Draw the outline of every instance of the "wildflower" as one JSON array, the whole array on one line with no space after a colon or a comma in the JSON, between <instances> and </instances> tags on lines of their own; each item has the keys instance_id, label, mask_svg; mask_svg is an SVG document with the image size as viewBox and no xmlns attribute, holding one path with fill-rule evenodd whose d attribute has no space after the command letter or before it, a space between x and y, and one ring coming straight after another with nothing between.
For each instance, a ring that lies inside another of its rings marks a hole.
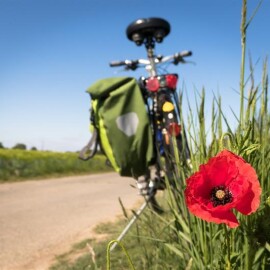
<instances>
[{"instance_id":1,"label":"wildflower","mask_svg":"<svg viewBox=\"0 0 270 270\"><path fill-rule=\"evenodd\" d=\"M216 156L210 159L207 164L200 166L199 171L192 175L187 181L187 186L185 191L185 195L187 206L191 213L204 220L219 224L224 223L233 228L239 226L239 222L231 209L235 209L246 216L256 211L260 203L261 188L254 168L242 158L225 149Z\"/></svg>"}]
</instances>

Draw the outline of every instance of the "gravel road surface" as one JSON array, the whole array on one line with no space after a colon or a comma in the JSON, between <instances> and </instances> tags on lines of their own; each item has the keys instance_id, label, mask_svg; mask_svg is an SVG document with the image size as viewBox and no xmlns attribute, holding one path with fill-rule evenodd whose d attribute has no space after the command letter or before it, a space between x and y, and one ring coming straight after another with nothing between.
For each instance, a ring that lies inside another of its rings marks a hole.
<instances>
[{"instance_id":1,"label":"gravel road surface","mask_svg":"<svg viewBox=\"0 0 270 270\"><path fill-rule=\"evenodd\" d=\"M114 173L105 173L107 174L68 177L55 179L2 184L0 186L0 270L44 270L48 268L55 256L69 250L72 244L84 239L91 237L92 230L98 223L114 219L118 215L122 213L118 198L121 198L126 208L132 208L140 198L137 194L137 190L131 187L130 184L134 184L134 180L130 178L123 178Z\"/></svg>"}]
</instances>

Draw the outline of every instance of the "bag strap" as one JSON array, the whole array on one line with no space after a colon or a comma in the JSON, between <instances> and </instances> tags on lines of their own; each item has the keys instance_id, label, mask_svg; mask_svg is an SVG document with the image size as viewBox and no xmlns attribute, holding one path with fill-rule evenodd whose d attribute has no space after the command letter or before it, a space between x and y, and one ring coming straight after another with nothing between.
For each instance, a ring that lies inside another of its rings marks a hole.
<instances>
[{"instance_id":1,"label":"bag strap","mask_svg":"<svg viewBox=\"0 0 270 270\"><path fill-rule=\"evenodd\" d=\"M95 127L91 138L87 145L84 147L82 149L79 154L79 158L85 161L90 159L95 155L97 151L97 147L99 143L99 139L97 130Z\"/></svg>"}]
</instances>

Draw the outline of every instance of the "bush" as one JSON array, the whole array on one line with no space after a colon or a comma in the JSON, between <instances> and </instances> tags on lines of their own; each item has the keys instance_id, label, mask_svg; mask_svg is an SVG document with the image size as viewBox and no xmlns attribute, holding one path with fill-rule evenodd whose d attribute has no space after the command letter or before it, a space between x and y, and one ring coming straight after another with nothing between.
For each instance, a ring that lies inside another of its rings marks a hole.
<instances>
[{"instance_id":1,"label":"bush","mask_svg":"<svg viewBox=\"0 0 270 270\"><path fill-rule=\"evenodd\" d=\"M89 173L105 171L110 171L111 169L105 165L105 157L100 155L96 155L95 158L87 162L78 159L78 154L74 153L62 153L39 151L30 151L19 149L0 149L0 181L4 181L34 178L57 176L73 174Z\"/></svg>"},{"instance_id":2,"label":"bush","mask_svg":"<svg viewBox=\"0 0 270 270\"><path fill-rule=\"evenodd\" d=\"M25 144L21 143L17 143L13 148L14 149L26 150L27 148Z\"/></svg>"}]
</instances>

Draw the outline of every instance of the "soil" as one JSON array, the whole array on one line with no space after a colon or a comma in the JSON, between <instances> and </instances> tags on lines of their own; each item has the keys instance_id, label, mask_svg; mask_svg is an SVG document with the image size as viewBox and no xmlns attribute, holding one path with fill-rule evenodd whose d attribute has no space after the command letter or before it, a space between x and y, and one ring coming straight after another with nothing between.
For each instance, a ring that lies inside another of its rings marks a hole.
<instances>
[{"instance_id":1,"label":"soil","mask_svg":"<svg viewBox=\"0 0 270 270\"><path fill-rule=\"evenodd\" d=\"M46 180L30 181L15 183L0 184L0 270L44 270L49 268L53 262L56 256L68 252L73 244L88 238L92 238L94 233L93 228L99 223L113 220L122 213L121 207L118 198L120 198L127 210L135 206L140 198L136 189L130 186L135 184L135 179L120 177L114 173L107 173L105 174L69 177Z\"/></svg>"}]
</instances>

